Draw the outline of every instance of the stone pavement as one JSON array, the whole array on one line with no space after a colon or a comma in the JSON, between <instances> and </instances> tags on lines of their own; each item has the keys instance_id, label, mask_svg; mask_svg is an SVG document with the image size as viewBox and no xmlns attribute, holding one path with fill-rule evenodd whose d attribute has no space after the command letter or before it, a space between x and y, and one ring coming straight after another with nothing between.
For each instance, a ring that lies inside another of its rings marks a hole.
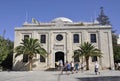
<instances>
[{"instance_id":1,"label":"stone pavement","mask_svg":"<svg viewBox=\"0 0 120 81\"><path fill-rule=\"evenodd\" d=\"M83 73L81 72L67 75L65 72L63 75L62 74L61 76L60 71L12 71L8 72L6 71L0 72L0 81L120 81L120 71L106 70L102 70L100 75L95 75L94 71L84 71Z\"/></svg>"}]
</instances>

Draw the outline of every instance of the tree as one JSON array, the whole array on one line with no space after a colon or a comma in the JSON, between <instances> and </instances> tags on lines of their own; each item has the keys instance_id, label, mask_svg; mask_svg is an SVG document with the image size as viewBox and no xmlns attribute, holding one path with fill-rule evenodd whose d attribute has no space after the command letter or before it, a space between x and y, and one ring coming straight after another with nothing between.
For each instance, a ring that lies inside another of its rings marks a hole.
<instances>
[{"instance_id":1,"label":"tree","mask_svg":"<svg viewBox=\"0 0 120 81\"><path fill-rule=\"evenodd\" d=\"M1 64L4 70L8 69L11 70L12 68L13 63L12 65L13 61L13 49L14 45L13 41L12 41L8 39L4 41L6 41L6 50L5 48L4 53L7 49L8 51L7 56L5 58L2 62L2 64Z\"/></svg>"},{"instance_id":2,"label":"tree","mask_svg":"<svg viewBox=\"0 0 120 81\"><path fill-rule=\"evenodd\" d=\"M112 33L112 39L113 47L114 59L115 64L116 63L120 62L120 45L117 44L118 35L114 33L116 32L114 30Z\"/></svg>"},{"instance_id":3,"label":"tree","mask_svg":"<svg viewBox=\"0 0 120 81\"><path fill-rule=\"evenodd\" d=\"M18 46L15 48L15 53L16 53L15 57L16 57L22 54L28 55L28 59L29 63L28 62L29 67L28 65L29 68L29 71L33 70L32 69L32 61L34 56L35 58L36 54L39 54L45 57L46 57L46 55L47 53L45 49L41 47L41 45L38 40L39 39L28 38L21 41L23 42L19 44L22 44Z\"/></svg>"},{"instance_id":4,"label":"tree","mask_svg":"<svg viewBox=\"0 0 120 81\"><path fill-rule=\"evenodd\" d=\"M12 62L13 54L13 48L14 44L13 41L9 40L10 39L5 39L4 37L6 33L6 31L4 28L3 33L4 34L0 35L0 67L2 67L2 70L11 69L12 69L12 68L13 63L12 65L13 60Z\"/></svg>"},{"instance_id":5,"label":"tree","mask_svg":"<svg viewBox=\"0 0 120 81\"><path fill-rule=\"evenodd\" d=\"M8 54L8 50L6 50L7 49L7 46L6 45L7 42L4 40L4 38L0 36L0 65L4 59L5 60L5 58L7 57L7 54ZM6 50L6 51L5 50Z\"/></svg>"},{"instance_id":6,"label":"tree","mask_svg":"<svg viewBox=\"0 0 120 81\"><path fill-rule=\"evenodd\" d=\"M91 44L88 42L84 42L83 44L79 46L81 48L74 51L75 55L74 57L85 57L86 65L86 70L89 70L89 57L93 57L96 56L101 57L101 53L102 54L100 50L96 48Z\"/></svg>"},{"instance_id":7,"label":"tree","mask_svg":"<svg viewBox=\"0 0 120 81\"><path fill-rule=\"evenodd\" d=\"M8 61L10 65L11 64L11 66L6 67L7 65L5 66L4 62L6 60L6 58L8 58L8 56L10 56L13 53L13 42L8 39L4 39L2 36L0 36L0 66L7 68L9 67L10 68L12 67L12 62L10 63L11 60L12 60L12 58L10 58L11 60L10 61Z\"/></svg>"},{"instance_id":8,"label":"tree","mask_svg":"<svg viewBox=\"0 0 120 81\"><path fill-rule=\"evenodd\" d=\"M97 19L97 21L98 21L100 25L110 25L110 22L108 16L107 17L104 13L103 7L100 7L101 10L99 15Z\"/></svg>"}]
</instances>

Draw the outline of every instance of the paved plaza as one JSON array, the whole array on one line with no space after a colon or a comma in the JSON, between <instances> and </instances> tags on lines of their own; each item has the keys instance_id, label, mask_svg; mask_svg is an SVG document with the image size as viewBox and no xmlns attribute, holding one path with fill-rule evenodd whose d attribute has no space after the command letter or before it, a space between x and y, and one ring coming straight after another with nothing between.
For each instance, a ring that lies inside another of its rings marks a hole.
<instances>
[{"instance_id":1,"label":"paved plaza","mask_svg":"<svg viewBox=\"0 0 120 81\"><path fill-rule=\"evenodd\" d=\"M120 81L120 71L106 70L102 70L100 74L101 75L95 75L94 71L84 71L83 73L79 71L78 73L71 74L67 75L66 73L63 73L63 75L59 74L62 72L58 71L8 71L10 72L6 71L0 72L0 81Z\"/></svg>"}]
</instances>

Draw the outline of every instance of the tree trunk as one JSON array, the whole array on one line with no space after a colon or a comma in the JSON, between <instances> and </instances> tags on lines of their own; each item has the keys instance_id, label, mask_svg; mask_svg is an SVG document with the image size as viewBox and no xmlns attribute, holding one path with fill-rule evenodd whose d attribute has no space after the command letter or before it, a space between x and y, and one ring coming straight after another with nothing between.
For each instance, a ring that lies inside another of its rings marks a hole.
<instances>
[{"instance_id":1,"label":"tree trunk","mask_svg":"<svg viewBox=\"0 0 120 81\"><path fill-rule=\"evenodd\" d=\"M89 57L85 57L86 63L86 70L89 70Z\"/></svg>"},{"instance_id":2,"label":"tree trunk","mask_svg":"<svg viewBox=\"0 0 120 81\"><path fill-rule=\"evenodd\" d=\"M32 59L33 58L29 57L29 71L32 71Z\"/></svg>"}]
</instances>

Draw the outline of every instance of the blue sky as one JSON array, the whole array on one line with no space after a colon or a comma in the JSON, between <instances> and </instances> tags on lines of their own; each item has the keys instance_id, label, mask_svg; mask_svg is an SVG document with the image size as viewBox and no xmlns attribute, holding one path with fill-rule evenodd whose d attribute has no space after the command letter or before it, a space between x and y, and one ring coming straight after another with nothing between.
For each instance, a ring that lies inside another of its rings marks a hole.
<instances>
[{"instance_id":1,"label":"blue sky","mask_svg":"<svg viewBox=\"0 0 120 81\"><path fill-rule=\"evenodd\" d=\"M6 30L4 37L14 41L14 28L17 27L21 27L24 22L25 22L26 18L26 11L28 14L27 21L30 22L31 22L31 19L34 18L41 22L49 22L55 18L60 17L65 17L69 18L75 22L80 21L91 21L93 17L94 18L99 16L98 15L100 11L100 7L103 6L104 8L105 15L107 15L110 19L112 26L113 24L113 29L117 31L115 32L118 34L120 34L120 0L0 0L0 35L3 35L3 31Z\"/></svg>"}]
</instances>

